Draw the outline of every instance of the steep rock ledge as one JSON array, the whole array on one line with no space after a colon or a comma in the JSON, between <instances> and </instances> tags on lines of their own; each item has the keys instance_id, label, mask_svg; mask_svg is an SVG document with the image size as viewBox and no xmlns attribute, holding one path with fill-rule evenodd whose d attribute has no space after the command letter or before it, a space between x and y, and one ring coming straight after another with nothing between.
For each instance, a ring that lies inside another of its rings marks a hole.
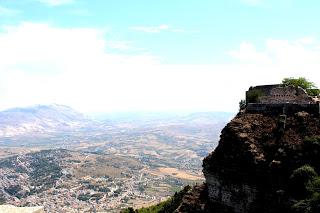
<instances>
[{"instance_id":1,"label":"steep rock ledge","mask_svg":"<svg viewBox=\"0 0 320 213\"><path fill-rule=\"evenodd\" d=\"M223 129L218 147L208 156L203 160L203 172L205 176L210 206L217 212L281 212L288 211L291 204L288 181L292 171L305 164L309 164L319 171L319 153L313 153L317 151L310 149L305 145L304 141L306 137L316 136L320 135L319 120L317 116L309 114L305 112L298 112L291 116L286 117L285 121L279 116L256 113L249 113L241 112Z\"/></svg>"},{"instance_id":2,"label":"steep rock ledge","mask_svg":"<svg viewBox=\"0 0 320 213\"><path fill-rule=\"evenodd\" d=\"M320 153L320 123L319 114L314 113L310 114L304 111L292 113L288 115L264 112L258 112L250 113L243 110L231 121L226 125L221 134L219 143L216 149L203 160L203 171L205 178L205 184L195 186L185 192L174 211L169 211L165 208L155 212L198 213L299 213L305 212L318 213L320 208ZM294 179L294 174L298 174L298 179ZM308 175L313 179L306 179ZM310 184L306 185L305 180ZM137 210L136 212L145 212Z\"/></svg>"}]
</instances>

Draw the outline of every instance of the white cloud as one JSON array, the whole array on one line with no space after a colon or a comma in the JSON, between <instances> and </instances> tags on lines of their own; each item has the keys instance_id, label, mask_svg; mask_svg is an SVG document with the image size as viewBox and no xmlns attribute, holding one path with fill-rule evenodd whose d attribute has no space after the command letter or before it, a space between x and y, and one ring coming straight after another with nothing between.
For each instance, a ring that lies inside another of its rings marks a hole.
<instances>
[{"instance_id":1,"label":"white cloud","mask_svg":"<svg viewBox=\"0 0 320 213\"><path fill-rule=\"evenodd\" d=\"M76 1L74 0L36 0L39 1L41 3L45 4L49 6L59 6L63 5L72 4Z\"/></svg>"},{"instance_id":2,"label":"white cloud","mask_svg":"<svg viewBox=\"0 0 320 213\"><path fill-rule=\"evenodd\" d=\"M289 66L293 65L294 66L300 65L301 66L305 66L308 64L317 64L320 58L320 52L318 48L320 44L320 42L314 39L309 37L305 37L294 41L284 40L269 39L265 42L264 46L261 51L257 51L255 45L249 42L242 42L237 50L230 51L230 55L242 62L261 63L265 63L281 65Z\"/></svg>"},{"instance_id":3,"label":"white cloud","mask_svg":"<svg viewBox=\"0 0 320 213\"><path fill-rule=\"evenodd\" d=\"M21 13L21 11L13 9L5 8L7 7L0 6L0 16L15 16Z\"/></svg>"},{"instance_id":4,"label":"white cloud","mask_svg":"<svg viewBox=\"0 0 320 213\"><path fill-rule=\"evenodd\" d=\"M258 53L254 45L248 42L242 42L240 45L239 49L237 50L230 51L230 55L237 59L241 61L247 62L254 61L260 63L266 63L270 62L270 59L266 53Z\"/></svg>"},{"instance_id":5,"label":"white cloud","mask_svg":"<svg viewBox=\"0 0 320 213\"><path fill-rule=\"evenodd\" d=\"M242 43L239 48L230 52L235 61L228 64L194 65L163 65L158 57L138 53L129 55L112 53L108 51L112 45L116 48L121 49L130 48L130 41L109 41L105 39L105 31L88 28L58 28L45 24L23 23L17 26L7 27L0 35L0 105L0 109L37 104L57 103L69 105L81 111L113 111L136 110L217 110L227 111L237 110L239 100L244 97L245 90L250 86L259 84L278 83L283 77L294 76L304 76L314 81L319 85L320 55L319 43L316 39L306 42L304 38L296 41L276 40L270 39L266 41L265 46L261 49L249 42Z\"/></svg>"},{"instance_id":6,"label":"white cloud","mask_svg":"<svg viewBox=\"0 0 320 213\"><path fill-rule=\"evenodd\" d=\"M178 28L170 26L165 24L160 24L162 25L154 26L133 26L128 29L130 29L136 31L148 33L158 33L167 31L168 32L186 32L185 30Z\"/></svg>"},{"instance_id":7,"label":"white cloud","mask_svg":"<svg viewBox=\"0 0 320 213\"><path fill-rule=\"evenodd\" d=\"M312 37L306 37L299 39L298 42L299 43L307 45L309 44L313 44L315 41L316 40Z\"/></svg>"},{"instance_id":8,"label":"white cloud","mask_svg":"<svg viewBox=\"0 0 320 213\"><path fill-rule=\"evenodd\" d=\"M141 90L143 79L143 73L148 71L150 67L158 64L158 59L149 55L119 55L106 52L107 42L104 38L104 32L96 29L77 28L65 29L52 27L46 24L24 23L18 26L7 27L4 33L0 33L0 56L3 60L0 61L0 83L1 87L0 91L1 101L0 108L4 108L23 105L27 105L39 103L65 103L86 110L102 109L111 110L115 110L128 104L124 104L130 96L132 100ZM123 45L117 44L115 48L124 48Z\"/></svg>"},{"instance_id":9,"label":"white cloud","mask_svg":"<svg viewBox=\"0 0 320 213\"><path fill-rule=\"evenodd\" d=\"M320 62L320 42L311 37L307 37L299 39L293 41L285 40L267 39L263 48L259 51L255 50L257 49L254 44L247 42L242 42L237 50L230 51L230 55L236 59L238 63L245 64L257 67L257 73L261 69L267 68L269 69L268 73L270 77L274 76L278 78L289 77L297 77L304 76L314 81L320 86L319 72L320 68L319 60Z\"/></svg>"},{"instance_id":10,"label":"white cloud","mask_svg":"<svg viewBox=\"0 0 320 213\"><path fill-rule=\"evenodd\" d=\"M133 48L131 45L133 43L129 41L107 41L106 44L107 48L113 49L124 50L129 50Z\"/></svg>"},{"instance_id":11,"label":"white cloud","mask_svg":"<svg viewBox=\"0 0 320 213\"><path fill-rule=\"evenodd\" d=\"M132 55L121 55L108 53L108 42L104 38L104 32L96 29L76 28L67 29L54 27L44 24L24 23L18 26L7 27L5 32L0 33L0 58L4 59L0 61L0 109L37 104L58 103L69 105L81 111L112 111L137 110L229 110L233 107L237 108L237 104L231 104L233 98L220 102L228 92L221 93L219 88L224 86L227 78L233 71L227 67L221 66L201 66L165 65L161 64L159 58L149 55L138 54ZM223 76L217 76L217 70L224 72ZM229 79L229 83L234 81Z\"/></svg>"}]
</instances>

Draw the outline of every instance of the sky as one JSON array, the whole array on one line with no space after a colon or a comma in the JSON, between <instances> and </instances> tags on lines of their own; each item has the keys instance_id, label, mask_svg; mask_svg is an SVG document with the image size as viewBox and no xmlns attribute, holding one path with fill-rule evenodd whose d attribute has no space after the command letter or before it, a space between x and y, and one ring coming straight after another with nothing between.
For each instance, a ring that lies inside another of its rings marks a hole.
<instances>
[{"instance_id":1,"label":"sky","mask_svg":"<svg viewBox=\"0 0 320 213\"><path fill-rule=\"evenodd\" d=\"M173 0L0 0L0 110L11 108L54 103L68 105L82 112L161 111L223 111L234 112L238 110L238 104L249 87L254 85L280 83L284 77L305 77L320 86L320 30L319 26L320 14L320 1L314 0L303 1L295 0Z\"/></svg>"}]
</instances>

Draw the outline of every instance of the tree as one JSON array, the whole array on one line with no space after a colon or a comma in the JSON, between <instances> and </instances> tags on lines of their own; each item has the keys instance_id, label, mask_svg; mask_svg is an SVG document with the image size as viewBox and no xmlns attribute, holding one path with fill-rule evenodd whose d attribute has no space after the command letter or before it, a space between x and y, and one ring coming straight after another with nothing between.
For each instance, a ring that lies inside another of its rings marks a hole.
<instances>
[{"instance_id":1,"label":"tree","mask_svg":"<svg viewBox=\"0 0 320 213\"><path fill-rule=\"evenodd\" d=\"M308 95L313 96L317 96L320 94L320 90L316 87L315 83L312 82L303 77L295 78L289 77L291 78L285 78L282 80L282 84L286 86L293 86L298 87L298 86L306 90L308 94Z\"/></svg>"},{"instance_id":2,"label":"tree","mask_svg":"<svg viewBox=\"0 0 320 213\"><path fill-rule=\"evenodd\" d=\"M315 84L314 83L309 81L305 78L303 77L295 78L289 77L291 78L285 78L282 80L282 84L286 86L298 86L304 89L313 89L315 88Z\"/></svg>"}]
</instances>

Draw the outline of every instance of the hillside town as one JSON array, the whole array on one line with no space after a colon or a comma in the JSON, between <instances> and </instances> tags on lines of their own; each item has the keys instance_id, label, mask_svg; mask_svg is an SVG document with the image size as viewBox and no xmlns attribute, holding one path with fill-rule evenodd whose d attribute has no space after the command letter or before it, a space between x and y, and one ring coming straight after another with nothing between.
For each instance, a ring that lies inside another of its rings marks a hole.
<instances>
[{"instance_id":1,"label":"hillside town","mask_svg":"<svg viewBox=\"0 0 320 213\"><path fill-rule=\"evenodd\" d=\"M148 205L162 201L171 195L170 188L175 187L180 188L184 183L178 179L165 175L157 175L150 173L149 169L145 167L136 167L137 171L122 171L118 177L105 175L104 176L86 175L78 178L78 167L84 167L97 159L92 156L88 155L87 160L74 160L79 158L80 154L64 150L52 150L37 153L17 156L8 158L0 161L0 201L17 206L43 206L46 212L117 212L121 209L131 206L139 207Z\"/></svg>"}]
</instances>

